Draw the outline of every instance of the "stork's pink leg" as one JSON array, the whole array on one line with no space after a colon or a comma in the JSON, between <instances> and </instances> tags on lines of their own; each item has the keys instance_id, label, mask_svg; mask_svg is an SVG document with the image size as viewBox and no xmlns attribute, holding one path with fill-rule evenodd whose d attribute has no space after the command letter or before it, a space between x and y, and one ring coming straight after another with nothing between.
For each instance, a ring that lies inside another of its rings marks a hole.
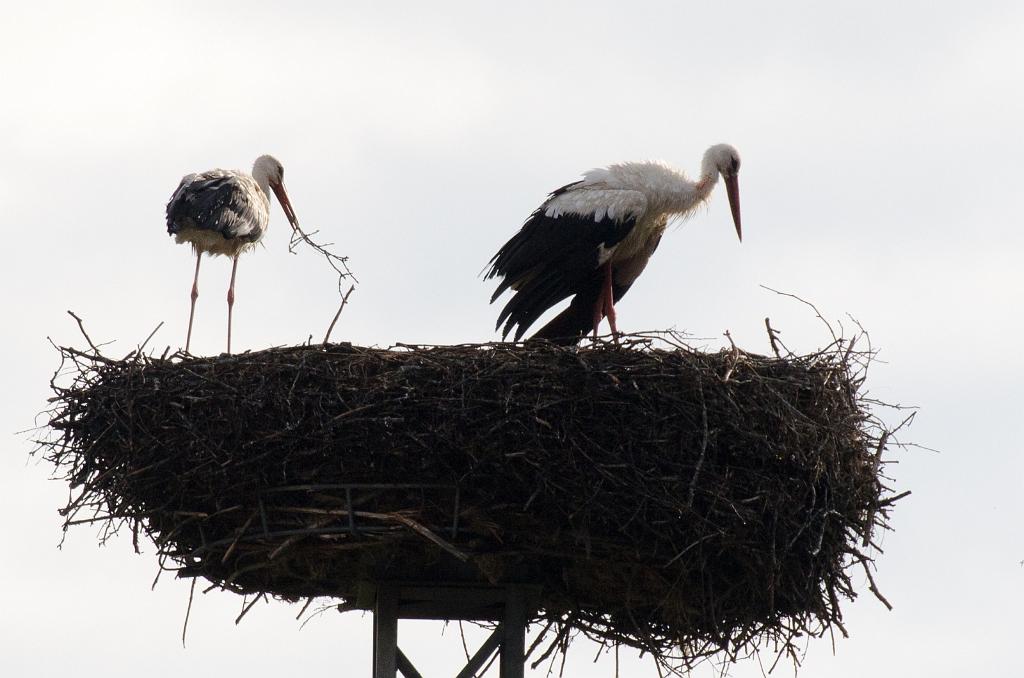
<instances>
[{"instance_id":1,"label":"stork's pink leg","mask_svg":"<svg viewBox=\"0 0 1024 678\"><path fill-rule=\"evenodd\" d=\"M619 333L617 329L616 318L616 310L615 312L613 297L609 293L608 300L608 304L605 314L609 322L610 328L614 343L619 344Z\"/></svg>"},{"instance_id":2,"label":"stork's pink leg","mask_svg":"<svg viewBox=\"0 0 1024 678\"><path fill-rule=\"evenodd\" d=\"M227 353L231 354L232 311L235 297L234 291L237 267L238 263L238 256L236 255L233 260L233 264L230 284L227 295L228 311Z\"/></svg>"},{"instance_id":3,"label":"stork's pink leg","mask_svg":"<svg viewBox=\"0 0 1024 678\"><path fill-rule=\"evenodd\" d=\"M614 307L613 280L611 263L610 261L605 264L605 276L603 292L602 296L604 301L603 311L609 322L610 328L614 342L618 345L618 332L616 322L616 313Z\"/></svg>"},{"instance_id":4,"label":"stork's pink leg","mask_svg":"<svg viewBox=\"0 0 1024 678\"><path fill-rule=\"evenodd\" d=\"M186 342L185 352L189 353L191 335L193 324L196 302L199 294L198 289L198 278L202 252L197 250L197 261L195 271L194 280L191 293L191 304L188 327Z\"/></svg>"},{"instance_id":5,"label":"stork's pink leg","mask_svg":"<svg viewBox=\"0 0 1024 678\"><path fill-rule=\"evenodd\" d=\"M600 323L605 315L606 299L605 301L606 284L602 283L599 295L595 301L592 318L593 332L593 337L596 342L598 336ZM603 273L606 278L609 274L610 268L610 264L607 262L602 265Z\"/></svg>"}]
</instances>

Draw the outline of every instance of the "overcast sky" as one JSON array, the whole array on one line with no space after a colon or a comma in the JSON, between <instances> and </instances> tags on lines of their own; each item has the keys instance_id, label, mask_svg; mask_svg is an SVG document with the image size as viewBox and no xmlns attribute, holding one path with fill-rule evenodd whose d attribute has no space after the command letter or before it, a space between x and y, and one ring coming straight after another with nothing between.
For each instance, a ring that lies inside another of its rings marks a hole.
<instances>
[{"instance_id":1,"label":"overcast sky","mask_svg":"<svg viewBox=\"0 0 1024 678\"><path fill-rule=\"evenodd\" d=\"M213 592L194 603L187 648L179 642L189 584L166 578L149 590L157 569L151 546L139 557L124 538L99 548L92 529L80 528L57 550L66 487L35 459L25 433L45 404L57 356L47 342L82 344L67 308L83 315L94 340L115 341L108 352L123 355L164 320L154 346L183 344L194 259L165 235L164 205L183 173L217 167L246 168L267 151L283 161L292 202L302 223L337 244L361 280L333 338L365 344L490 341L496 312L478 272L548 192L593 167L624 160L663 159L696 174L703 149L722 140L740 149L744 242L737 243L723 195L666 237L647 271L618 308L621 329L678 328L714 350L726 329L744 349L766 352L765 315L793 349L808 350L827 342L826 333L804 306L761 289L764 284L811 299L830 319L858 318L882 352L867 384L875 397L921 408L907 439L941 451L898 451L897 488L915 493L897 506L876 579L895 609L890 613L867 593L845 607L850 639L810 641L802 675L845 677L1008 675L1020 667L1018 615L1024 600L1024 457L1019 450L1024 392L1020 194L1024 109L1024 10L1014 2L664 2L424 3L248 2L7 4L0 28L0 217L6 242L2 267L5 385L0 391L0 429L9 433L0 461L0 664L5 675L206 676L369 675L370 616L325 614L301 628L287 604L259 605L236 627L240 598ZM313 259L287 255L287 222L275 205L265 245L239 263L234 348L254 350L322 335L337 302L332 276ZM228 259L204 264L192 350L211 355L223 349ZM437 623L402 623L402 645L427 676L449 674L462 650L456 634ZM591 662L597 648L582 642L571 652L565 675L611 677L612 661ZM622 676L656 676L650 661L628 661ZM755 660L731 668L736 677L762 675Z\"/></svg>"}]
</instances>

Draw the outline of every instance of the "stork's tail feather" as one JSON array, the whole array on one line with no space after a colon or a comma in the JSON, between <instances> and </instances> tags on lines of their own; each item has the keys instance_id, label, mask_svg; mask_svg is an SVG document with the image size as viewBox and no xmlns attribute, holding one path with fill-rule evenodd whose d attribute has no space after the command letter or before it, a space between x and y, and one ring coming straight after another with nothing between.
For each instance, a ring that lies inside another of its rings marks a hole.
<instances>
[{"instance_id":1,"label":"stork's tail feather","mask_svg":"<svg viewBox=\"0 0 1024 678\"><path fill-rule=\"evenodd\" d=\"M542 339L547 340L558 345L571 346L579 342L593 327L594 307L600 291L595 289L577 294L568 307L556 316L533 335L529 341Z\"/></svg>"}]
</instances>

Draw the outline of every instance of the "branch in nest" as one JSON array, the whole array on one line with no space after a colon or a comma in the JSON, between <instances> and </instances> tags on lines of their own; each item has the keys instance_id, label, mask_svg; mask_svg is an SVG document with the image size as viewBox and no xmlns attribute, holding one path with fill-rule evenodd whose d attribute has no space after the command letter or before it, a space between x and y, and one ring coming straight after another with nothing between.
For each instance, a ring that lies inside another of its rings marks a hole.
<instances>
[{"instance_id":1,"label":"branch in nest","mask_svg":"<svg viewBox=\"0 0 1024 678\"><path fill-rule=\"evenodd\" d=\"M294 226L288 248L290 253L296 254L296 248L300 243L304 243L324 258L337 275L338 292L341 297L340 305L329 326L323 343L326 344L334 327L347 303L350 295L359 281L348 267L348 257L337 255L328 249L333 243L322 244L315 241L312 236L317 234L317 230L307 234L300 226ZM343 292L345 280L352 281L347 291Z\"/></svg>"},{"instance_id":2,"label":"branch in nest","mask_svg":"<svg viewBox=\"0 0 1024 678\"><path fill-rule=\"evenodd\" d=\"M296 254L296 248L300 243L304 243L325 258L331 267L338 275L338 286L339 294L342 294L343 284L344 279L349 279L358 284L358 280L347 265L348 257L335 254L328 249L334 243L321 244L312 239L312 235L316 235L318 230L308 234L299 227L294 227L289 244L289 253Z\"/></svg>"}]
</instances>

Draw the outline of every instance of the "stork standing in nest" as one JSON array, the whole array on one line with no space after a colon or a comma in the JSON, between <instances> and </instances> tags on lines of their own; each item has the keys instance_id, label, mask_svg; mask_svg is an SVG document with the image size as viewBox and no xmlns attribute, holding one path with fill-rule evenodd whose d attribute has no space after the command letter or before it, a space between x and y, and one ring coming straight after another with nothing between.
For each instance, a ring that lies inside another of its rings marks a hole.
<instances>
[{"instance_id":1,"label":"stork standing in nest","mask_svg":"<svg viewBox=\"0 0 1024 678\"><path fill-rule=\"evenodd\" d=\"M646 266L672 217L685 217L708 199L720 176L724 180L737 235L742 239L738 182L739 155L732 146L721 144L710 147L704 154L699 181L690 181L682 172L655 162L627 162L587 172L583 179L555 190L490 261L486 277L502 279L490 300L492 304L508 288L515 292L499 314L496 329L504 323L503 339L515 328L514 338L517 342L543 312L572 295L570 306L539 330L534 337L572 345L591 329L596 337L601 320L607 316L613 336L618 334L614 304L621 299Z\"/></svg>"},{"instance_id":2,"label":"stork standing in nest","mask_svg":"<svg viewBox=\"0 0 1024 678\"><path fill-rule=\"evenodd\" d=\"M262 239L268 227L271 189L277 197L293 229L298 229L298 222L284 186L282 164L271 155L262 155L255 161L251 175L240 171L216 169L184 176L166 207L167 230L178 242L191 244L197 258L191 296L191 304L185 350L189 351L196 301L198 297L198 280L201 258L204 253L229 256L233 259L231 278L227 294L228 312L227 353L231 352L232 311L235 298L234 290L239 255L253 247Z\"/></svg>"}]
</instances>

